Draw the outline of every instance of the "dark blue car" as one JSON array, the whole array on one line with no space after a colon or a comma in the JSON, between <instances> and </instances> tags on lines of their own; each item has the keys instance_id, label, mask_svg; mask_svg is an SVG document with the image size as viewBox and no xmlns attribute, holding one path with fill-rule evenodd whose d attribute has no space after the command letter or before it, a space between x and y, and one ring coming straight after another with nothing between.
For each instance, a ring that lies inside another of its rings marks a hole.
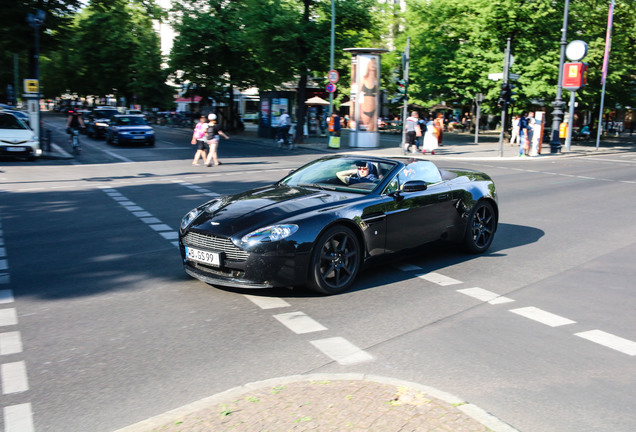
<instances>
[{"instance_id":1,"label":"dark blue car","mask_svg":"<svg viewBox=\"0 0 636 432\"><path fill-rule=\"evenodd\" d=\"M155 136L154 131L142 115L116 115L111 118L106 133L106 138L107 142L117 145L122 144L142 144L150 146L154 146L155 142Z\"/></svg>"}]
</instances>

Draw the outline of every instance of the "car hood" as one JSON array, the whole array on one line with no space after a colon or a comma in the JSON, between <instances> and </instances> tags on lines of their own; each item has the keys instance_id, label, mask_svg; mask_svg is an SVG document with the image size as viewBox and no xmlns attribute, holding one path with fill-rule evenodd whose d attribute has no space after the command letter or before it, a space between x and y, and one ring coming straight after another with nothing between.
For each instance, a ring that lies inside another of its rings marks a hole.
<instances>
[{"instance_id":1,"label":"car hood","mask_svg":"<svg viewBox=\"0 0 636 432\"><path fill-rule=\"evenodd\" d=\"M27 141L35 140L35 136L32 130L28 129L0 129L0 141L4 144L19 144L23 143Z\"/></svg>"},{"instance_id":2,"label":"car hood","mask_svg":"<svg viewBox=\"0 0 636 432\"><path fill-rule=\"evenodd\" d=\"M219 198L207 205L204 212L196 219L191 228L212 232L220 235L229 236L245 231L267 226L284 220L291 219L300 214L304 214L347 204L352 198L360 198L362 195L341 192L317 190L313 188L297 187L292 187L281 185L273 185L238 194Z\"/></svg>"},{"instance_id":3,"label":"car hood","mask_svg":"<svg viewBox=\"0 0 636 432\"><path fill-rule=\"evenodd\" d=\"M122 131L147 131L153 129L149 126L145 125L134 125L132 126L112 126L117 128L117 130Z\"/></svg>"}]
</instances>

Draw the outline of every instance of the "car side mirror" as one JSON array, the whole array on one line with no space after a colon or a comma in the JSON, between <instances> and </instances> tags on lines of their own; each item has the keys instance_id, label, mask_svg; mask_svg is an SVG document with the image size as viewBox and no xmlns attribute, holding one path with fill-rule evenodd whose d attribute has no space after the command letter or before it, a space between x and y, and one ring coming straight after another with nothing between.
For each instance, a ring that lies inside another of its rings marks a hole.
<instances>
[{"instance_id":1,"label":"car side mirror","mask_svg":"<svg viewBox=\"0 0 636 432\"><path fill-rule=\"evenodd\" d=\"M403 191L406 192L414 192L423 191L427 189L427 183L424 181L416 180L412 180L414 181L409 181L404 184Z\"/></svg>"}]
</instances>

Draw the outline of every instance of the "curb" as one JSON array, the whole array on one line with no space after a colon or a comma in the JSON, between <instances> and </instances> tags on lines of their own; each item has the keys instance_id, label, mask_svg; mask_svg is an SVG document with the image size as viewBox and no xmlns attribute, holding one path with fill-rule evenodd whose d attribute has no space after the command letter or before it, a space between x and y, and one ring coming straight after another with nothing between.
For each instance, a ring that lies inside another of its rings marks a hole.
<instances>
[{"instance_id":1,"label":"curb","mask_svg":"<svg viewBox=\"0 0 636 432\"><path fill-rule=\"evenodd\" d=\"M165 426L171 424L178 424L183 417L212 407L219 404L228 403L250 392L295 383L329 381L354 381L375 383L410 389L442 401L454 407L463 414L468 416L485 427L495 432L519 432L515 428L497 418L485 410L458 397L432 387L388 377L358 373L347 373L343 374L321 374L295 375L270 379L254 382L239 386L150 418L113 432L148 432L154 430L160 430Z\"/></svg>"}]
</instances>

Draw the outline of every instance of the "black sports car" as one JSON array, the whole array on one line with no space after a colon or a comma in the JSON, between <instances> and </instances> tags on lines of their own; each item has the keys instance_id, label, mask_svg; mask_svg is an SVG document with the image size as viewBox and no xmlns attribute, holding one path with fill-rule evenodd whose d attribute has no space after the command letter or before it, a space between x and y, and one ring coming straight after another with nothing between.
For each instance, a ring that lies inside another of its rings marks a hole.
<instances>
[{"instance_id":1,"label":"black sports car","mask_svg":"<svg viewBox=\"0 0 636 432\"><path fill-rule=\"evenodd\" d=\"M321 294L335 294L349 289L362 267L381 256L420 246L440 239L455 242L471 253L483 253L491 245L498 223L498 208L494 181L485 173L462 169L440 169L430 161L405 157L393 159L347 155L335 155L316 160L292 172L277 183L238 194L216 198L190 211L182 220L179 235L179 245L185 270L189 275L213 285L247 288L290 287L306 285Z\"/></svg>"}]
</instances>

